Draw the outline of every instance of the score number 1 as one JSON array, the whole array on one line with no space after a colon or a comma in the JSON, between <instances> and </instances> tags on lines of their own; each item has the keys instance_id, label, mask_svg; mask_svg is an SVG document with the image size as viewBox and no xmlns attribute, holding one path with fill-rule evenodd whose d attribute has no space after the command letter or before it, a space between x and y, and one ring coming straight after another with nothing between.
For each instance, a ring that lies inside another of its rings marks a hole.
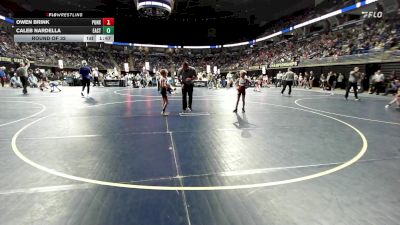
<instances>
[{"instance_id":1,"label":"score number 1","mask_svg":"<svg viewBox=\"0 0 400 225\"><path fill-rule=\"evenodd\" d=\"M103 26L114 26L114 18L103 18Z\"/></svg>"}]
</instances>

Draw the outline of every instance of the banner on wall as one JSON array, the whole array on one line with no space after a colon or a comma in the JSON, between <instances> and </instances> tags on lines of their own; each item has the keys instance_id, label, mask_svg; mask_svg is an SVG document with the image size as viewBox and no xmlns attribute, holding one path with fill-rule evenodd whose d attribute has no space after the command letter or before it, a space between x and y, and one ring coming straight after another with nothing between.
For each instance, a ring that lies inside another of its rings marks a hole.
<instances>
[{"instance_id":1,"label":"banner on wall","mask_svg":"<svg viewBox=\"0 0 400 225\"><path fill-rule=\"evenodd\" d=\"M260 69L260 66L251 66L250 65L249 70L256 70Z\"/></svg>"},{"instance_id":2,"label":"banner on wall","mask_svg":"<svg viewBox=\"0 0 400 225\"><path fill-rule=\"evenodd\" d=\"M287 62L285 63L281 63L271 64L270 63L269 68L273 68L288 67L297 66L298 64L298 62Z\"/></svg>"},{"instance_id":3,"label":"banner on wall","mask_svg":"<svg viewBox=\"0 0 400 225\"><path fill-rule=\"evenodd\" d=\"M0 62L6 62L15 63L19 63L24 62L24 59L16 58L4 57L0 57ZM30 63L34 63L34 61L30 61Z\"/></svg>"}]
</instances>

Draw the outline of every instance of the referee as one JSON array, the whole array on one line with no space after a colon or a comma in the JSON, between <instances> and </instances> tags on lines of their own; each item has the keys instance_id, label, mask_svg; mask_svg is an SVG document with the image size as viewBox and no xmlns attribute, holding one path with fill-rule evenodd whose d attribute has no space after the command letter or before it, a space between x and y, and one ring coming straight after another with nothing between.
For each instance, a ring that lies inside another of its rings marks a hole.
<instances>
[{"instance_id":1,"label":"referee","mask_svg":"<svg viewBox=\"0 0 400 225\"><path fill-rule=\"evenodd\" d=\"M192 110L193 89L194 87L193 81L197 79L197 74L195 68L189 66L188 62L184 61L181 68L179 69L177 74L180 82L182 86L182 104L183 112L191 112ZM187 102L187 94L189 97L189 102Z\"/></svg>"},{"instance_id":2,"label":"referee","mask_svg":"<svg viewBox=\"0 0 400 225\"><path fill-rule=\"evenodd\" d=\"M294 80L295 73L293 73L291 68L288 68L288 70L282 78L283 86L283 90L282 88L281 94L283 95L285 91L287 86L289 86L289 91L288 93L290 97L291 95L293 82Z\"/></svg>"},{"instance_id":3,"label":"referee","mask_svg":"<svg viewBox=\"0 0 400 225\"><path fill-rule=\"evenodd\" d=\"M28 84L29 86L28 79L28 71L27 71L30 66L30 63L28 59L26 59L24 64L23 62L20 63L20 67L16 70L17 76L19 76L23 86L23 94L28 94L27 89Z\"/></svg>"},{"instance_id":4,"label":"referee","mask_svg":"<svg viewBox=\"0 0 400 225\"><path fill-rule=\"evenodd\" d=\"M357 101L359 100L357 91L358 87L358 82L361 78L361 74L359 71L359 67L355 67L353 71L351 71L349 76L348 83L346 87L345 101L346 100L348 100L349 93L351 88L353 88L354 93L355 97L355 101Z\"/></svg>"}]
</instances>

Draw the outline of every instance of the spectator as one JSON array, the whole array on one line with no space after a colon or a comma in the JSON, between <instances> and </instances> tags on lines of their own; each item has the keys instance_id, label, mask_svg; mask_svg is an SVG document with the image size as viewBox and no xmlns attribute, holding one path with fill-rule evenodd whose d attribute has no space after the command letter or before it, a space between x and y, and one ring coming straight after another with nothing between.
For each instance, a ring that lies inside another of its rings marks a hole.
<instances>
[{"instance_id":1,"label":"spectator","mask_svg":"<svg viewBox=\"0 0 400 225\"><path fill-rule=\"evenodd\" d=\"M344 75L341 73L339 73L337 80L337 86L341 89L343 89L344 85L343 87L344 83Z\"/></svg>"},{"instance_id":2,"label":"spectator","mask_svg":"<svg viewBox=\"0 0 400 225\"><path fill-rule=\"evenodd\" d=\"M396 79L397 80L392 81L386 89L384 94L385 96L389 94L389 93L393 93L393 94L397 93L400 87L400 80Z\"/></svg>"},{"instance_id":3,"label":"spectator","mask_svg":"<svg viewBox=\"0 0 400 225\"><path fill-rule=\"evenodd\" d=\"M18 87L22 88L22 86L23 88L22 83L19 77L17 76L13 76L10 81L11 82L11 86L14 88L20 88Z\"/></svg>"},{"instance_id":4,"label":"spectator","mask_svg":"<svg viewBox=\"0 0 400 225\"><path fill-rule=\"evenodd\" d=\"M31 72L28 77L29 86L32 88L37 88L38 86L38 80Z\"/></svg>"},{"instance_id":5,"label":"spectator","mask_svg":"<svg viewBox=\"0 0 400 225\"><path fill-rule=\"evenodd\" d=\"M384 75L379 69L378 72L377 70L373 76L372 76L370 84L371 86L369 93L369 94L373 94L375 91L377 95L379 95L382 88L383 88L384 79Z\"/></svg>"},{"instance_id":6,"label":"spectator","mask_svg":"<svg viewBox=\"0 0 400 225\"><path fill-rule=\"evenodd\" d=\"M2 87L4 87L5 81L6 83L6 78L5 69L7 68L3 67L0 67L0 82Z\"/></svg>"}]
</instances>

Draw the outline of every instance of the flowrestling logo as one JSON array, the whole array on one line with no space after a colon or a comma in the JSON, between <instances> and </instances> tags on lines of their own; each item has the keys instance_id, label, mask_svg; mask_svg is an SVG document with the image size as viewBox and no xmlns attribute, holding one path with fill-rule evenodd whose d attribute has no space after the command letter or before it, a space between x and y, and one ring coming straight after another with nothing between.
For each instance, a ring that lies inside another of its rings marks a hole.
<instances>
[{"instance_id":1,"label":"flowrestling logo","mask_svg":"<svg viewBox=\"0 0 400 225\"><path fill-rule=\"evenodd\" d=\"M377 19L383 18L383 12L381 11L363 11L362 14L364 19L374 18Z\"/></svg>"}]
</instances>

